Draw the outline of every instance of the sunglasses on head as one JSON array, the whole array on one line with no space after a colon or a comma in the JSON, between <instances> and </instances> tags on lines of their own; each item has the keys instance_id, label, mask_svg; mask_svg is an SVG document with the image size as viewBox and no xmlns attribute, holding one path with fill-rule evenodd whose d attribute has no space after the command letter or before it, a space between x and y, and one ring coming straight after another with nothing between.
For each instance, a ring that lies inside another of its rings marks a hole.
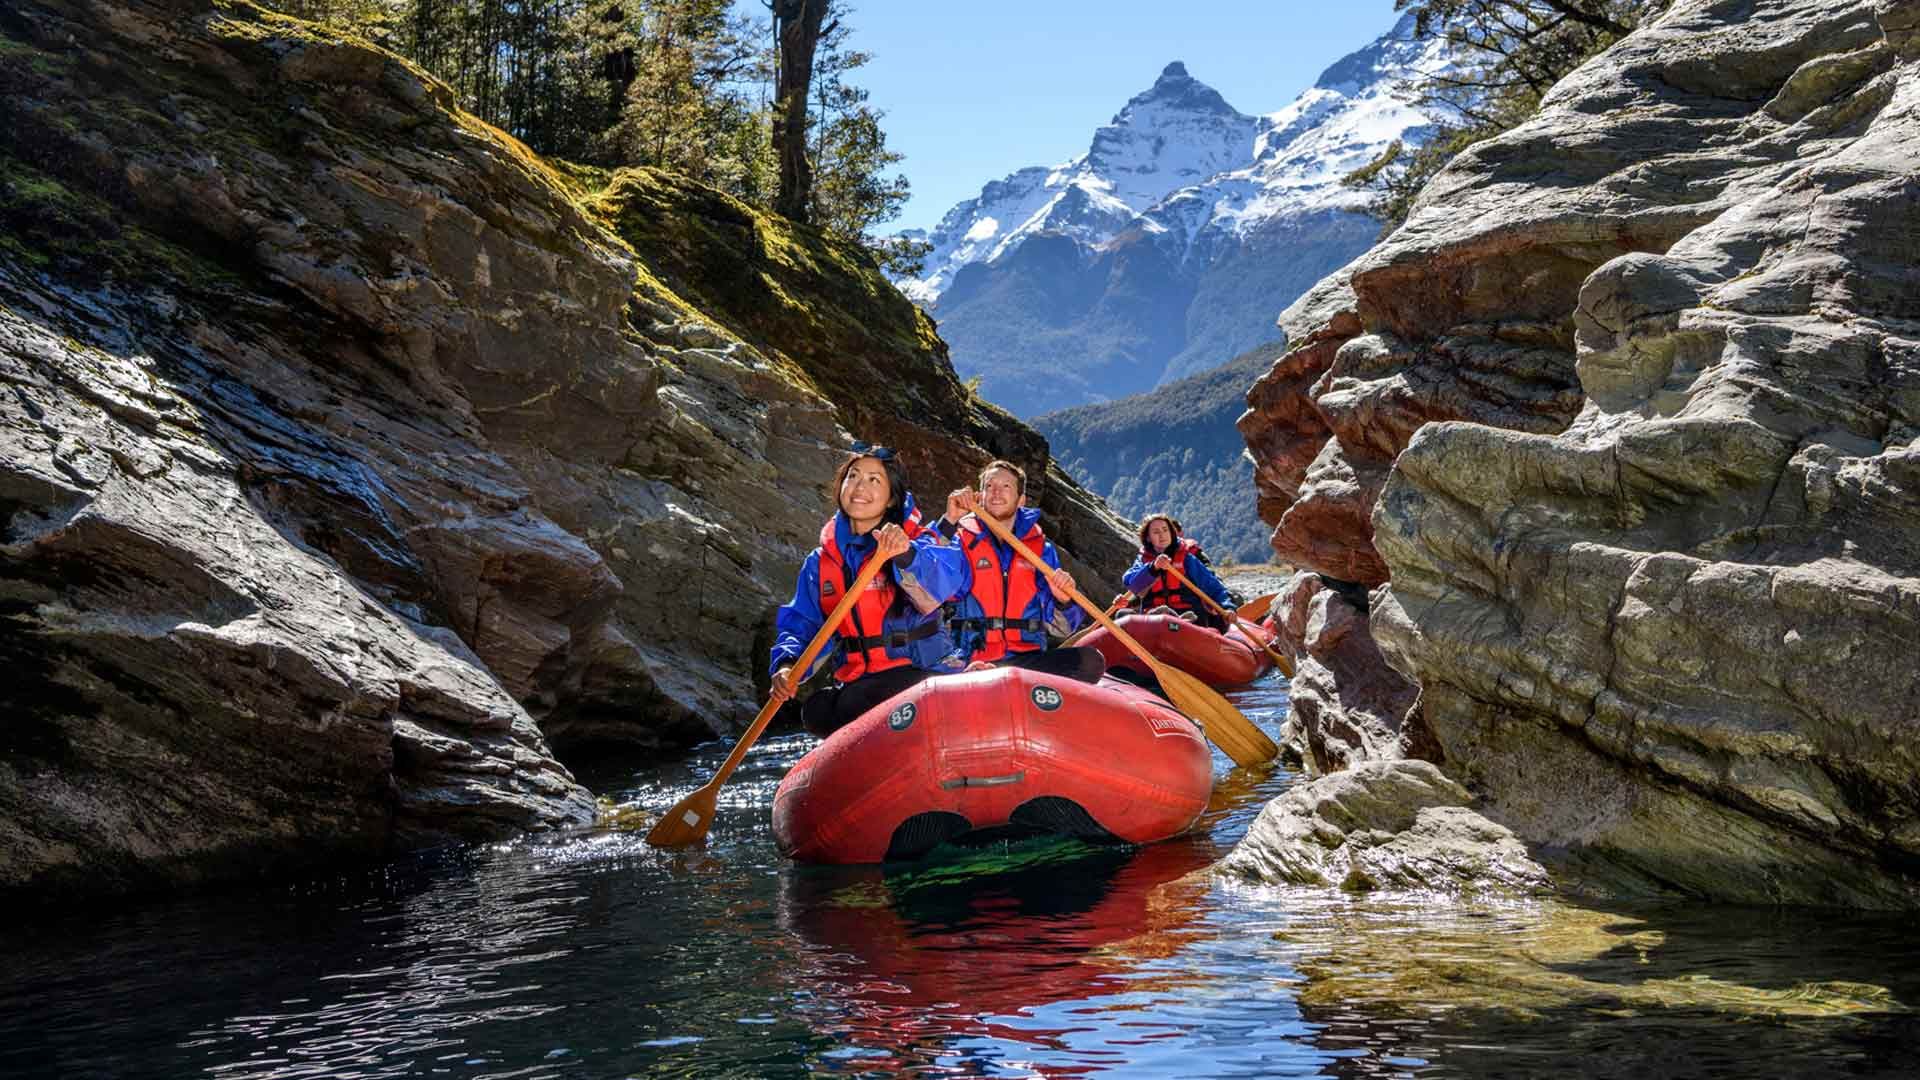
<instances>
[{"instance_id":1,"label":"sunglasses on head","mask_svg":"<svg viewBox=\"0 0 1920 1080\"><path fill-rule=\"evenodd\" d=\"M871 457L883 461L891 461L894 457L894 451L890 448L883 445L872 444L865 441L854 441L851 446L851 451L857 455Z\"/></svg>"}]
</instances>

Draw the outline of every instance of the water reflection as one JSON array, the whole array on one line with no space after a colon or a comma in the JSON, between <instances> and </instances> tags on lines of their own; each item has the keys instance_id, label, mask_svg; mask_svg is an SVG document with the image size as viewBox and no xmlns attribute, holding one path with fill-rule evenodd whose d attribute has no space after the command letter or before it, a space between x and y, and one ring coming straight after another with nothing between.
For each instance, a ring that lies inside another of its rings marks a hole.
<instances>
[{"instance_id":1,"label":"water reflection","mask_svg":"<svg viewBox=\"0 0 1920 1080\"><path fill-rule=\"evenodd\" d=\"M706 849L662 854L631 833L605 831L462 851L289 889L78 914L57 923L0 926L0 1074L9 1077L528 1077L901 1075L1271 1077L1904 1075L1920 1046L1920 933L1907 920L1717 908L1583 908L1559 903L1471 904L1429 898L1253 888L1191 876L1242 835L1261 805L1293 779L1218 766L1215 799L1194 836L1134 851L1043 840L957 854L908 868L798 868L777 857L765 824L773 786L812 741L790 734L763 740L730 786ZM620 801L663 808L702 782L729 747L718 743L694 760L640 774L613 762L597 784ZM1271 682L1233 697L1271 731L1285 698Z\"/></svg>"},{"instance_id":2,"label":"water reflection","mask_svg":"<svg viewBox=\"0 0 1920 1080\"><path fill-rule=\"evenodd\" d=\"M1226 902L1276 914L1258 952L1276 970L1295 970L1303 1015L1321 1027L1321 1044L1352 1047L1339 1075L1376 1075L1407 1060L1429 1061L1448 1076L1533 1075L1545 1070L1588 1076L1903 1075L1920 1039L1913 1003L1920 999L1920 940L1905 920L1859 914L1666 905L1582 906L1554 901L1489 904L1417 896L1349 898L1302 890L1251 890Z\"/></svg>"},{"instance_id":3,"label":"water reflection","mask_svg":"<svg viewBox=\"0 0 1920 1080\"><path fill-rule=\"evenodd\" d=\"M780 896L780 924L806 945L799 977L800 1012L841 1046L821 1062L822 1068L867 1070L941 1066L967 1040L991 1040L1004 1055L1023 1047L1060 1052L1066 1030L1033 1018L1048 1006L1127 993L1173 993L1189 980L1173 971L1149 979L1139 961L1169 956L1200 934L1205 883L1169 883L1208 864L1212 852L1198 843L1171 843L1135 850L1095 848L1075 841L1045 840L948 855L936 863L887 874L872 868L798 868L786 876Z\"/></svg>"}]
</instances>

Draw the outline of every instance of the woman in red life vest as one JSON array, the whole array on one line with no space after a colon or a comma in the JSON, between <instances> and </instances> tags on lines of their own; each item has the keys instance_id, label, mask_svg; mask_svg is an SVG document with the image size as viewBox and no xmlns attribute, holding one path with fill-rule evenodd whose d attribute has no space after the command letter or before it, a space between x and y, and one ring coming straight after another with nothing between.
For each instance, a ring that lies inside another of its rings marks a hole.
<instances>
[{"instance_id":1,"label":"woman in red life vest","mask_svg":"<svg viewBox=\"0 0 1920 1080\"><path fill-rule=\"evenodd\" d=\"M936 673L962 670L965 664L945 629L940 606L960 588L963 578L958 550L942 546L936 533L920 530L903 463L886 447L857 443L834 475L839 510L822 527L819 545L803 563L792 599L778 611L771 657L771 698L790 703L797 685L810 673L792 671L792 666L870 557L892 561L874 580L838 629L832 655L834 685L815 692L801 706L801 720L808 731L824 736L855 719L873 705Z\"/></svg>"},{"instance_id":2,"label":"woman in red life vest","mask_svg":"<svg viewBox=\"0 0 1920 1080\"><path fill-rule=\"evenodd\" d=\"M965 580L949 610L949 627L971 671L994 664L1018 666L1093 682L1106 670L1099 651L1089 648L1047 650L1048 633L1063 637L1077 629L1085 616L1071 600L1075 584L1071 575L1059 567L1058 553L1039 528L1040 511L1025 506L1025 472L1012 462L997 459L985 465L977 476L978 492L964 487L949 494L947 511L936 526L965 556ZM1045 578L979 521L982 513L1001 523L1054 569Z\"/></svg>"},{"instance_id":3,"label":"woman in red life vest","mask_svg":"<svg viewBox=\"0 0 1920 1080\"><path fill-rule=\"evenodd\" d=\"M1123 586L1138 598L1137 609L1145 613L1164 607L1177 615L1223 631L1227 626L1203 601L1165 571L1175 567L1208 597L1225 608L1231 607L1229 592L1209 567L1198 543L1183 536L1179 522L1167 514L1154 514L1143 520L1139 533L1141 547L1139 555L1123 577Z\"/></svg>"}]
</instances>

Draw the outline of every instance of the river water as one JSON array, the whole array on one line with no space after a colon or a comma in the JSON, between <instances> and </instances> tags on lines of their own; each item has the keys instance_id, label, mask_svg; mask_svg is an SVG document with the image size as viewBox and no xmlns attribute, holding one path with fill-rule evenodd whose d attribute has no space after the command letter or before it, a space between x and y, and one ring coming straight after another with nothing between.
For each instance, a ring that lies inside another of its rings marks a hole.
<instances>
[{"instance_id":1,"label":"river water","mask_svg":"<svg viewBox=\"0 0 1920 1080\"><path fill-rule=\"evenodd\" d=\"M796 868L775 853L766 824L774 786L812 740L793 734L763 740L722 795L722 811L704 850L668 854L648 849L638 832L610 829L447 853L272 891L136 905L8 924L0 933L0 1077L566 1077L1013 1076L1194 1077L1911 1075L1920 1070L1920 931L1910 919L1687 906L1596 909L1555 902L1463 903L1422 896L1345 897L1318 891L1253 888L1189 875L1225 852L1292 775L1232 769L1216 754L1217 798L1195 835L1134 851L1037 840L945 855L904 870ZM599 761L581 779L624 805L662 810L705 779L729 747L715 742L685 762L640 769ZM1285 713L1285 683L1274 676L1230 697L1271 732Z\"/></svg>"}]
</instances>

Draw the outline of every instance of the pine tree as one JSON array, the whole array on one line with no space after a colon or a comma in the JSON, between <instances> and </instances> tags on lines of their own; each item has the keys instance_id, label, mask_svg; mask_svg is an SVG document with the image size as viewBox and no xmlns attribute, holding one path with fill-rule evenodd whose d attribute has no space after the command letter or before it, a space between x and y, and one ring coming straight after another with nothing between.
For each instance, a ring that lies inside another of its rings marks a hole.
<instances>
[{"instance_id":1,"label":"pine tree","mask_svg":"<svg viewBox=\"0 0 1920 1080\"><path fill-rule=\"evenodd\" d=\"M748 21L731 13L727 0L627 0L618 64L630 62L632 75L624 89L620 116L606 134L606 157L621 164L643 164L673 170L731 190L752 171L752 142L738 130L759 120L752 96L762 65Z\"/></svg>"},{"instance_id":2,"label":"pine tree","mask_svg":"<svg viewBox=\"0 0 1920 1080\"><path fill-rule=\"evenodd\" d=\"M823 229L865 245L889 272L906 275L919 273L930 244L876 236L874 227L897 216L910 194L910 185L904 174L883 175L904 157L887 148L881 112L869 106L869 92L850 83L846 76L871 61L871 54L848 48L850 31L838 17L824 28L815 55L812 83L813 112L810 151L814 167L810 219Z\"/></svg>"},{"instance_id":3,"label":"pine tree","mask_svg":"<svg viewBox=\"0 0 1920 1080\"><path fill-rule=\"evenodd\" d=\"M729 0L280 0L293 13L375 35L449 84L465 109L521 139L538 153L606 167L645 165L673 170L865 245L890 269L910 272L927 247L878 238L875 227L897 215L908 194L907 180L893 170L902 156L887 148L881 113L847 77L871 58L849 46L848 8L831 0L765 0L772 22L742 16Z\"/></svg>"}]
</instances>

